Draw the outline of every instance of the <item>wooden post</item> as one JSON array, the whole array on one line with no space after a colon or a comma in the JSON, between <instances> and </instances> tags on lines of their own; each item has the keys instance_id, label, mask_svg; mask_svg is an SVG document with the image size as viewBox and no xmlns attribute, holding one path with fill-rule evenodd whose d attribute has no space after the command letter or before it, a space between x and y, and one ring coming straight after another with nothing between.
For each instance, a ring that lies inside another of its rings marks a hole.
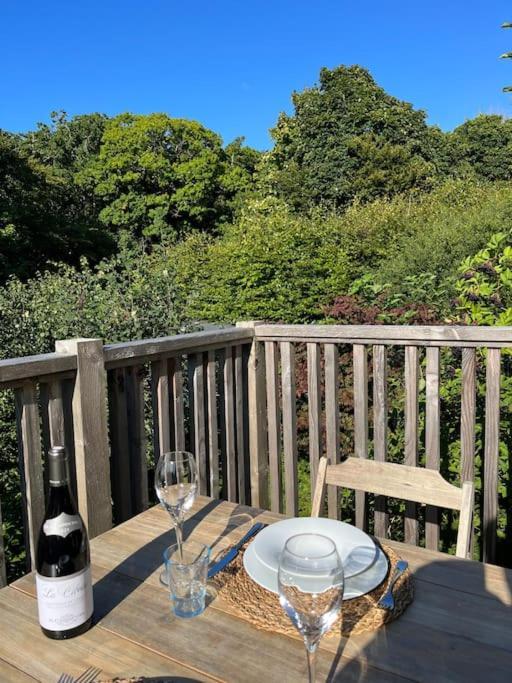
<instances>
[{"instance_id":1,"label":"wooden post","mask_svg":"<svg viewBox=\"0 0 512 683\"><path fill-rule=\"evenodd\" d=\"M267 448L266 419L265 355L263 343L253 337L248 363L247 381L248 385L249 449L251 494L251 506L268 509L269 505L268 472L269 468ZM237 322L237 327L255 328L259 321Z\"/></svg>"},{"instance_id":2,"label":"wooden post","mask_svg":"<svg viewBox=\"0 0 512 683\"><path fill-rule=\"evenodd\" d=\"M77 356L77 371L72 400L78 499L79 510L87 526L90 539L111 528L112 524L111 491L109 469L109 450L107 430L107 409L106 374L104 364L102 339L75 339L56 342L56 351Z\"/></svg>"}]
</instances>

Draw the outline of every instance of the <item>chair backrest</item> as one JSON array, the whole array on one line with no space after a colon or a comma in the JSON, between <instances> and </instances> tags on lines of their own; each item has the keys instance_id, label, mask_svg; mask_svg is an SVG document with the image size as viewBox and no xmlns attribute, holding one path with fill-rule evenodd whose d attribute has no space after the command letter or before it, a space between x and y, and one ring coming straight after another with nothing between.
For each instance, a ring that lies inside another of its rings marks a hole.
<instances>
[{"instance_id":1,"label":"chair backrest","mask_svg":"<svg viewBox=\"0 0 512 683\"><path fill-rule=\"evenodd\" d=\"M468 557L472 532L472 521L474 498L474 484L470 481L463 482L462 488L450 484L437 471L419 467L414 467L392 463L384 463L356 457L349 457L338 465L328 465L327 460L324 456L319 462L318 473L312 507L312 517L320 515L326 485L334 485L443 508L448 508L460 511L456 553L457 557Z\"/></svg>"}]
</instances>

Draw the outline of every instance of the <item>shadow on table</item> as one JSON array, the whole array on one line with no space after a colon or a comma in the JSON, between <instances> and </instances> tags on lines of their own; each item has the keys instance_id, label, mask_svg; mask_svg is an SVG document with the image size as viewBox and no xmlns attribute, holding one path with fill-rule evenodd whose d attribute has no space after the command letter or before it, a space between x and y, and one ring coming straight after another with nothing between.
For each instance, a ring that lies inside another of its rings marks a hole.
<instances>
[{"instance_id":1,"label":"shadow on table","mask_svg":"<svg viewBox=\"0 0 512 683\"><path fill-rule=\"evenodd\" d=\"M162 533L119 562L119 564L109 571L99 580L94 585L95 622L104 618L135 590L163 564L163 550L177 541L174 530L170 527L169 531ZM249 526L252 518L257 516L260 512L238 504L226 518L224 526L212 544L212 548L216 547L224 538L233 532L233 519L237 517L243 517ZM220 500L210 500L200 510L185 521L183 527L185 541L203 521L224 502ZM220 527L222 523L219 519L215 521Z\"/></svg>"},{"instance_id":2,"label":"shadow on table","mask_svg":"<svg viewBox=\"0 0 512 683\"><path fill-rule=\"evenodd\" d=\"M501 682L509 679L512 665L512 571L465 560L449 559L432 561L413 571L415 598L402 615L377 631L342 640L333 658L325 680L333 683L360 682L397 683L404 680L424 681L472 681Z\"/></svg>"}]
</instances>

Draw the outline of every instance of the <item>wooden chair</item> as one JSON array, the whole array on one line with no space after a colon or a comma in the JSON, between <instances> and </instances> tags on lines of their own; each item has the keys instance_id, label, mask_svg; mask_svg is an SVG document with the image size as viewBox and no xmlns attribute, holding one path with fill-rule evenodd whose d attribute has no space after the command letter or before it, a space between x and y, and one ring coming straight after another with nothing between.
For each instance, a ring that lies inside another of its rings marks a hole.
<instances>
[{"instance_id":1,"label":"wooden chair","mask_svg":"<svg viewBox=\"0 0 512 683\"><path fill-rule=\"evenodd\" d=\"M312 506L312 517L320 516L326 484L354 489L414 502L445 508L455 509L460 511L456 553L458 557L466 558L469 552L472 530L472 520L474 500L474 485L472 481L467 481L459 488L447 482L440 473L434 470L391 463L384 463L356 457L349 457L338 465L328 465L326 457L322 457L319 462L318 472Z\"/></svg>"}]
</instances>

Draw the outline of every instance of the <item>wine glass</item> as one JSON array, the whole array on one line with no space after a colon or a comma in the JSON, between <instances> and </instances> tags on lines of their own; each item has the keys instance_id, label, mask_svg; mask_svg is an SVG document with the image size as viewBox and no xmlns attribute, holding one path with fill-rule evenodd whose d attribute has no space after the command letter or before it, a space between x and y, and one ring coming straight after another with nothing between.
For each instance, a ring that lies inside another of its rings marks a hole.
<instances>
[{"instance_id":1,"label":"wine glass","mask_svg":"<svg viewBox=\"0 0 512 683\"><path fill-rule=\"evenodd\" d=\"M192 507L197 493L198 483L196 462L193 454L185 451L165 452L159 458L155 472L155 491L160 502L170 515L174 523L179 554L182 556L182 526L185 513ZM164 571L160 577L161 583L168 584L167 576Z\"/></svg>"},{"instance_id":2,"label":"wine glass","mask_svg":"<svg viewBox=\"0 0 512 683\"><path fill-rule=\"evenodd\" d=\"M314 683L315 675L316 650L321 638L332 626L340 613L342 606L344 583L343 567L335 545L331 539L319 534L308 533L295 535L288 539L280 557L278 573L279 597L281 605L303 638L306 646L308 663L309 683Z\"/></svg>"}]
</instances>

